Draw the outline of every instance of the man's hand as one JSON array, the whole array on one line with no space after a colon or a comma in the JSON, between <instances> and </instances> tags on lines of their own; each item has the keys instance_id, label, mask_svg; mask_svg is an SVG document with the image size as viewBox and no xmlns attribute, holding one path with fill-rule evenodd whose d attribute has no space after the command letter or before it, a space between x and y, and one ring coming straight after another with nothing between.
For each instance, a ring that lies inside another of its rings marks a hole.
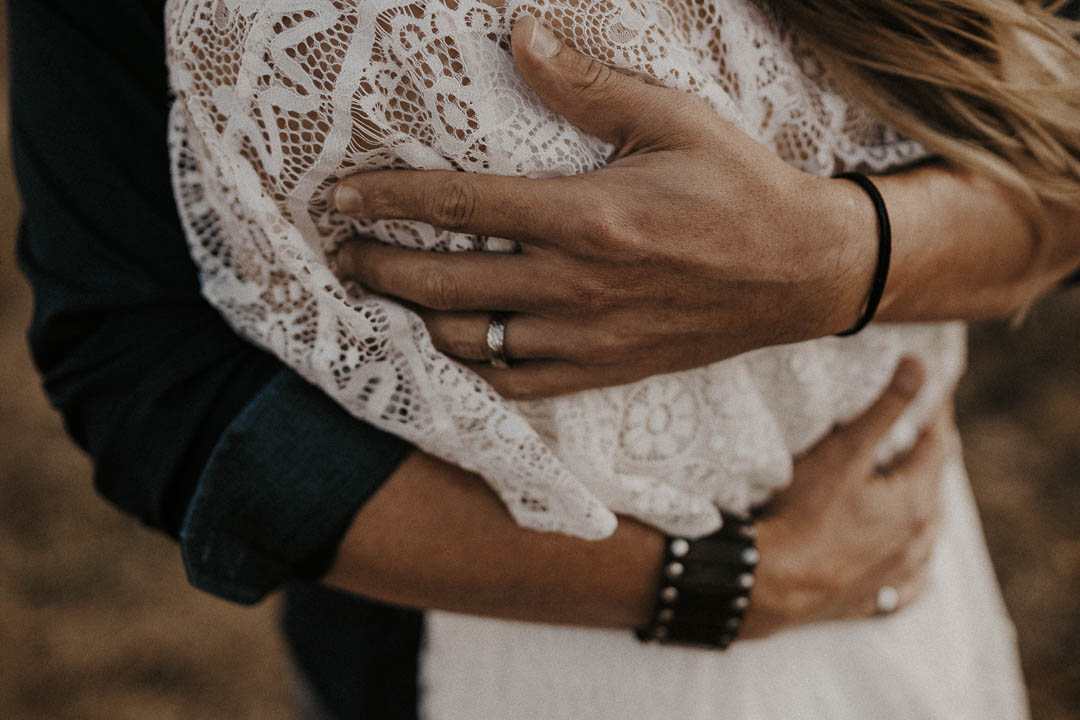
<instances>
[{"instance_id":1,"label":"man's hand","mask_svg":"<svg viewBox=\"0 0 1080 720\"><path fill-rule=\"evenodd\" d=\"M916 362L904 360L889 387L870 409L850 424L837 429L796 462L792 485L772 500L757 523L761 559L743 637L756 637L810 621L872 616L876 611L878 590L887 585L897 590L901 608L917 598L929 581L929 562L941 524L941 479L949 456L953 423L950 399L923 434L909 455L889 469L875 468L875 452L884 436L908 406L920 386L921 371Z\"/></svg>"},{"instance_id":2,"label":"man's hand","mask_svg":"<svg viewBox=\"0 0 1080 720\"><path fill-rule=\"evenodd\" d=\"M531 179L436 171L375 171L347 178L335 191L339 210L366 219L412 219L460 232L512 239L522 244L521 254L472 253L432 254L358 240L343 247L338 258L341 271L371 291L399 298L418 307L438 349L469 363L507 398L531 398L629 382L646 376L700 366L762 346L802 340L845 329L853 324L870 283L875 252L873 211L859 189L847 182L817 179L790 166L689 95L621 74L559 43L540 23L527 16L516 24L511 40L518 69L544 102L585 131L615 145L618 157L602 170L567 178ZM485 363L485 336L491 311L511 311L505 341L512 368L497 370ZM863 242L842 241L852 235Z\"/></svg>"}]
</instances>

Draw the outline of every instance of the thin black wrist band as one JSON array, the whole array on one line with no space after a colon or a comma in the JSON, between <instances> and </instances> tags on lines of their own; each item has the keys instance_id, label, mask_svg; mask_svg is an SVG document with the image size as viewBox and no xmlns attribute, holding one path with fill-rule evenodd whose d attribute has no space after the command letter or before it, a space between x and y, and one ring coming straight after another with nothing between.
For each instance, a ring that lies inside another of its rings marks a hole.
<instances>
[{"instance_id":1,"label":"thin black wrist band","mask_svg":"<svg viewBox=\"0 0 1080 720\"><path fill-rule=\"evenodd\" d=\"M852 172L838 175L838 179L848 180L857 184L868 194L873 204L877 216L878 238L878 258L869 294L860 317L852 328L836 334L839 338L856 334L872 321L882 298L886 284L890 265L892 244L891 239L891 226L885 202L876 186L862 173Z\"/></svg>"}]
</instances>

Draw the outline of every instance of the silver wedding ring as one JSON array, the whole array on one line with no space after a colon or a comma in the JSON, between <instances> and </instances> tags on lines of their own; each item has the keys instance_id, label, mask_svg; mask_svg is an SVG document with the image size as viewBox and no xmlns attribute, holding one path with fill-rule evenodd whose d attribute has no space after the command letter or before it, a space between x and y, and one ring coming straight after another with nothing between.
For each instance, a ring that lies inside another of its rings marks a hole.
<instances>
[{"instance_id":1,"label":"silver wedding ring","mask_svg":"<svg viewBox=\"0 0 1080 720\"><path fill-rule=\"evenodd\" d=\"M496 312L491 315L487 329L486 340L487 359L493 368L500 369L505 369L509 367L509 363L506 353L505 344L506 328L510 315L504 312Z\"/></svg>"},{"instance_id":2,"label":"silver wedding ring","mask_svg":"<svg viewBox=\"0 0 1080 720\"><path fill-rule=\"evenodd\" d=\"M900 598L898 590L892 586L886 585L879 589L876 600L877 612L880 615L888 615L894 613L899 607Z\"/></svg>"}]
</instances>

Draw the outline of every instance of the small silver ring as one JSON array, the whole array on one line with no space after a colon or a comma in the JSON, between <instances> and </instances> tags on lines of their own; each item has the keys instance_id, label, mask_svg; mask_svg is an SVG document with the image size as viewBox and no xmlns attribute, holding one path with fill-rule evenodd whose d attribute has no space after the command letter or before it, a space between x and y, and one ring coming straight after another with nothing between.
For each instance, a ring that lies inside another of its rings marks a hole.
<instances>
[{"instance_id":1,"label":"small silver ring","mask_svg":"<svg viewBox=\"0 0 1080 720\"><path fill-rule=\"evenodd\" d=\"M894 586L887 585L880 588L877 595L876 602L877 613L880 615L889 615L893 613L898 609L900 602L900 598L898 590Z\"/></svg>"},{"instance_id":2,"label":"small silver ring","mask_svg":"<svg viewBox=\"0 0 1080 720\"><path fill-rule=\"evenodd\" d=\"M506 369L510 366L505 347L506 327L511 314L503 312L497 312L491 314L486 335L486 343L487 359L492 367L498 369Z\"/></svg>"}]
</instances>

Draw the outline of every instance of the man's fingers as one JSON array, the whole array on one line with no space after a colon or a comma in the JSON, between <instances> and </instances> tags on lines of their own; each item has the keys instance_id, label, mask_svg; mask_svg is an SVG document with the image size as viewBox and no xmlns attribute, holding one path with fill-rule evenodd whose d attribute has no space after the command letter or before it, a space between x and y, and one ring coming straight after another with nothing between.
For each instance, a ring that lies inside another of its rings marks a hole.
<instances>
[{"instance_id":1,"label":"man's fingers","mask_svg":"<svg viewBox=\"0 0 1080 720\"><path fill-rule=\"evenodd\" d=\"M624 384L634 378L623 375L621 368L585 368L562 360L537 360L511 363L508 369L493 368L487 363L465 363L486 381L504 398L512 400L535 400L595 388Z\"/></svg>"},{"instance_id":2,"label":"man's fingers","mask_svg":"<svg viewBox=\"0 0 1080 720\"><path fill-rule=\"evenodd\" d=\"M951 454L948 444L948 415L940 413L929 427L921 434L910 454L894 467L879 482L894 489L897 499L894 507L906 507L909 521L916 524L934 523L941 513L941 479ZM906 497L906 504L901 503Z\"/></svg>"},{"instance_id":3,"label":"man's fingers","mask_svg":"<svg viewBox=\"0 0 1080 720\"><path fill-rule=\"evenodd\" d=\"M533 179L448 171L381 170L356 174L342 181L334 190L334 204L341 213L367 220L403 219L420 221L445 230L510 239L535 245L548 245L576 235L581 229L577 219L590 217L590 203L579 181L574 178Z\"/></svg>"},{"instance_id":4,"label":"man's fingers","mask_svg":"<svg viewBox=\"0 0 1080 720\"><path fill-rule=\"evenodd\" d=\"M586 132L622 148L631 145L652 144L661 137L669 136L673 127L681 124L689 98L677 92L656 86L617 71L562 44L543 23L527 14L515 24L512 34L512 45L515 61L524 78L546 105Z\"/></svg>"},{"instance_id":5,"label":"man's fingers","mask_svg":"<svg viewBox=\"0 0 1080 720\"><path fill-rule=\"evenodd\" d=\"M905 549L902 564L903 573L914 574L923 571L930 562L938 541L943 523L943 514L939 511L931 517L921 526L913 539Z\"/></svg>"},{"instance_id":6,"label":"man's fingers","mask_svg":"<svg viewBox=\"0 0 1080 720\"><path fill-rule=\"evenodd\" d=\"M925 483L932 482L937 485L950 454L948 445L949 423L945 415L939 414L920 434L911 450L897 463L888 469L886 477L901 482L907 482L912 478Z\"/></svg>"},{"instance_id":7,"label":"man's fingers","mask_svg":"<svg viewBox=\"0 0 1080 720\"><path fill-rule=\"evenodd\" d=\"M861 459L871 459L880 441L913 400L922 386L924 373L921 363L913 358L905 357L900 362L888 387L874 404L853 422L838 431L838 438L850 452L851 456Z\"/></svg>"},{"instance_id":8,"label":"man's fingers","mask_svg":"<svg viewBox=\"0 0 1080 720\"><path fill-rule=\"evenodd\" d=\"M347 242L338 252L338 267L343 275L375 293L399 298L430 309L452 311L475 310L529 311L549 306L556 298L557 285L535 267L536 259L527 255L482 252L438 253L398 248L367 240Z\"/></svg>"}]
</instances>

